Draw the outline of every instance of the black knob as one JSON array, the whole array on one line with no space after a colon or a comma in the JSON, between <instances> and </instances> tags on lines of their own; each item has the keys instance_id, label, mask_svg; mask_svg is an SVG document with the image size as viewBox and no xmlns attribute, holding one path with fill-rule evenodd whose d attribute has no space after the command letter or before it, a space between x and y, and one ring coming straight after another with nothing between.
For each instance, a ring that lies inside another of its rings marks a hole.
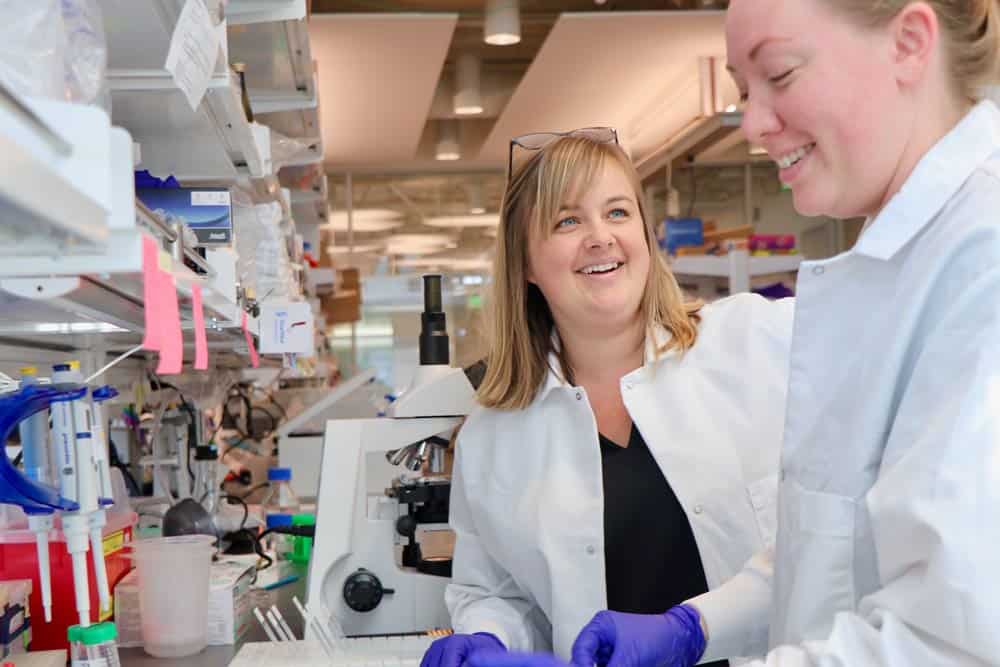
<instances>
[{"instance_id":1,"label":"black knob","mask_svg":"<svg viewBox=\"0 0 1000 667\"><path fill-rule=\"evenodd\" d=\"M343 595L346 603L353 610L359 612L370 612L378 606L386 592L376 575L365 569L361 568L349 576L345 582L343 589Z\"/></svg>"},{"instance_id":2,"label":"black knob","mask_svg":"<svg viewBox=\"0 0 1000 667\"><path fill-rule=\"evenodd\" d=\"M397 533L404 537L413 539L415 536L418 524L417 523L416 518L411 515L403 515L398 518L396 524L396 529Z\"/></svg>"}]
</instances>

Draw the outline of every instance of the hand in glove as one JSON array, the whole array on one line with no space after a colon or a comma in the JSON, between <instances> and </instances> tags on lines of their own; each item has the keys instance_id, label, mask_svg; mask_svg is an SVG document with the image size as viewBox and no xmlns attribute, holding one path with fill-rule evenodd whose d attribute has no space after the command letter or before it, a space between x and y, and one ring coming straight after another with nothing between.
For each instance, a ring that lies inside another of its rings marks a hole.
<instances>
[{"instance_id":1,"label":"hand in glove","mask_svg":"<svg viewBox=\"0 0 1000 667\"><path fill-rule=\"evenodd\" d=\"M579 634L572 647L572 661L575 667L680 667L689 667L696 664L704 652L706 641L701 627L699 613L692 606L680 605L672 608L663 614L635 614L607 611L598 612Z\"/></svg>"}]
</instances>

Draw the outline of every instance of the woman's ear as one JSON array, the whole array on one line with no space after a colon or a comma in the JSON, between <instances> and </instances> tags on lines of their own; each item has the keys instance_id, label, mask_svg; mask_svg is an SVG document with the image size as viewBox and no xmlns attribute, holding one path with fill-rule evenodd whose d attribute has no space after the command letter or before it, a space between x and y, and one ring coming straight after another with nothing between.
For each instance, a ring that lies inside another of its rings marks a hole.
<instances>
[{"instance_id":1,"label":"woman's ear","mask_svg":"<svg viewBox=\"0 0 1000 667\"><path fill-rule=\"evenodd\" d=\"M893 63L896 69L896 79L901 87L910 87L924 80L933 65L940 41L940 27L936 11L927 2L914 2L905 6L893 20L890 25L893 53Z\"/></svg>"}]
</instances>

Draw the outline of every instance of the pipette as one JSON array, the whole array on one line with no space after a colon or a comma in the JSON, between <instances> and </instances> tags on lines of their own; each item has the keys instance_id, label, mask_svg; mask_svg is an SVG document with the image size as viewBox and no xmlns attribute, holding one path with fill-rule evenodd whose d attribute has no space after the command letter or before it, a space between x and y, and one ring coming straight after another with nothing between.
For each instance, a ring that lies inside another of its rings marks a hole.
<instances>
[{"instance_id":1,"label":"pipette","mask_svg":"<svg viewBox=\"0 0 1000 667\"><path fill-rule=\"evenodd\" d=\"M100 611L110 611L111 599L103 550L103 529L107 522L105 507L113 504L113 492L111 483L107 435L105 424L104 403L118 395L117 391L108 385L93 390L93 422L92 429L94 462L97 474L97 491L98 507L89 517L91 551L99 597Z\"/></svg>"},{"instance_id":2,"label":"pipette","mask_svg":"<svg viewBox=\"0 0 1000 667\"><path fill-rule=\"evenodd\" d=\"M41 484L52 485L47 437L47 412L43 410L20 422L18 426L22 445L24 472L28 478ZM49 534L53 527L53 513L28 515L28 524L31 531L35 534L39 577L45 622L52 622L52 603L49 550ZM33 367L21 368L21 386L38 386L37 369Z\"/></svg>"},{"instance_id":3,"label":"pipette","mask_svg":"<svg viewBox=\"0 0 1000 667\"><path fill-rule=\"evenodd\" d=\"M64 513L62 524L72 564L76 604L80 625L86 628L90 623L90 599L86 558L89 547L89 527L90 515L97 510L96 475L94 464L91 412L85 397L75 400L53 401L51 406L53 445L60 474L60 492L63 497L79 504L78 511ZM82 374L68 364L54 365L52 380L54 385L82 383Z\"/></svg>"}]
</instances>

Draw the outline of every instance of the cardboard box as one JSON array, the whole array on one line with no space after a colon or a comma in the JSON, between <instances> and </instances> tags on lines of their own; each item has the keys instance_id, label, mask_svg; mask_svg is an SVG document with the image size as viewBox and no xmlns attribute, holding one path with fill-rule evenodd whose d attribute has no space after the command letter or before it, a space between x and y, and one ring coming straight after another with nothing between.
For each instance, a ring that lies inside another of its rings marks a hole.
<instances>
[{"instance_id":1,"label":"cardboard box","mask_svg":"<svg viewBox=\"0 0 1000 667\"><path fill-rule=\"evenodd\" d=\"M161 211L183 221L197 236L199 245L208 246L231 246L233 241L233 226L230 191L225 188L138 188L135 195L153 212Z\"/></svg>"},{"instance_id":2,"label":"cardboard box","mask_svg":"<svg viewBox=\"0 0 1000 667\"><path fill-rule=\"evenodd\" d=\"M249 629L252 619L253 599L249 592L254 575L254 565L245 559L241 561L223 559L212 564L208 608L208 644L212 646L236 644ZM121 580L114 590L116 616L115 621L118 631L118 646L123 647L141 647L143 643L141 631L141 615L139 607L138 572L134 570Z\"/></svg>"},{"instance_id":3,"label":"cardboard box","mask_svg":"<svg viewBox=\"0 0 1000 667\"><path fill-rule=\"evenodd\" d=\"M29 606L29 598L32 591L32 580L12 580L0 582L0 600L2 600L0 619L0 654L4 658L16 654L22 654L28 652L31 640L31 626Z\"/></svg>"},{"instance_id":4,"label":"cardboard box","mask_svg":"<svg viewBox=\"0 0 1000 667\"><path fill-rule=\"evenodd\" d=\"M328 324L336 324L361 321L361 306L360 293L356 291L346 292L342 290L335 294L321 298L322 311L326 318Z\"/></svg>"}]
</instances>

